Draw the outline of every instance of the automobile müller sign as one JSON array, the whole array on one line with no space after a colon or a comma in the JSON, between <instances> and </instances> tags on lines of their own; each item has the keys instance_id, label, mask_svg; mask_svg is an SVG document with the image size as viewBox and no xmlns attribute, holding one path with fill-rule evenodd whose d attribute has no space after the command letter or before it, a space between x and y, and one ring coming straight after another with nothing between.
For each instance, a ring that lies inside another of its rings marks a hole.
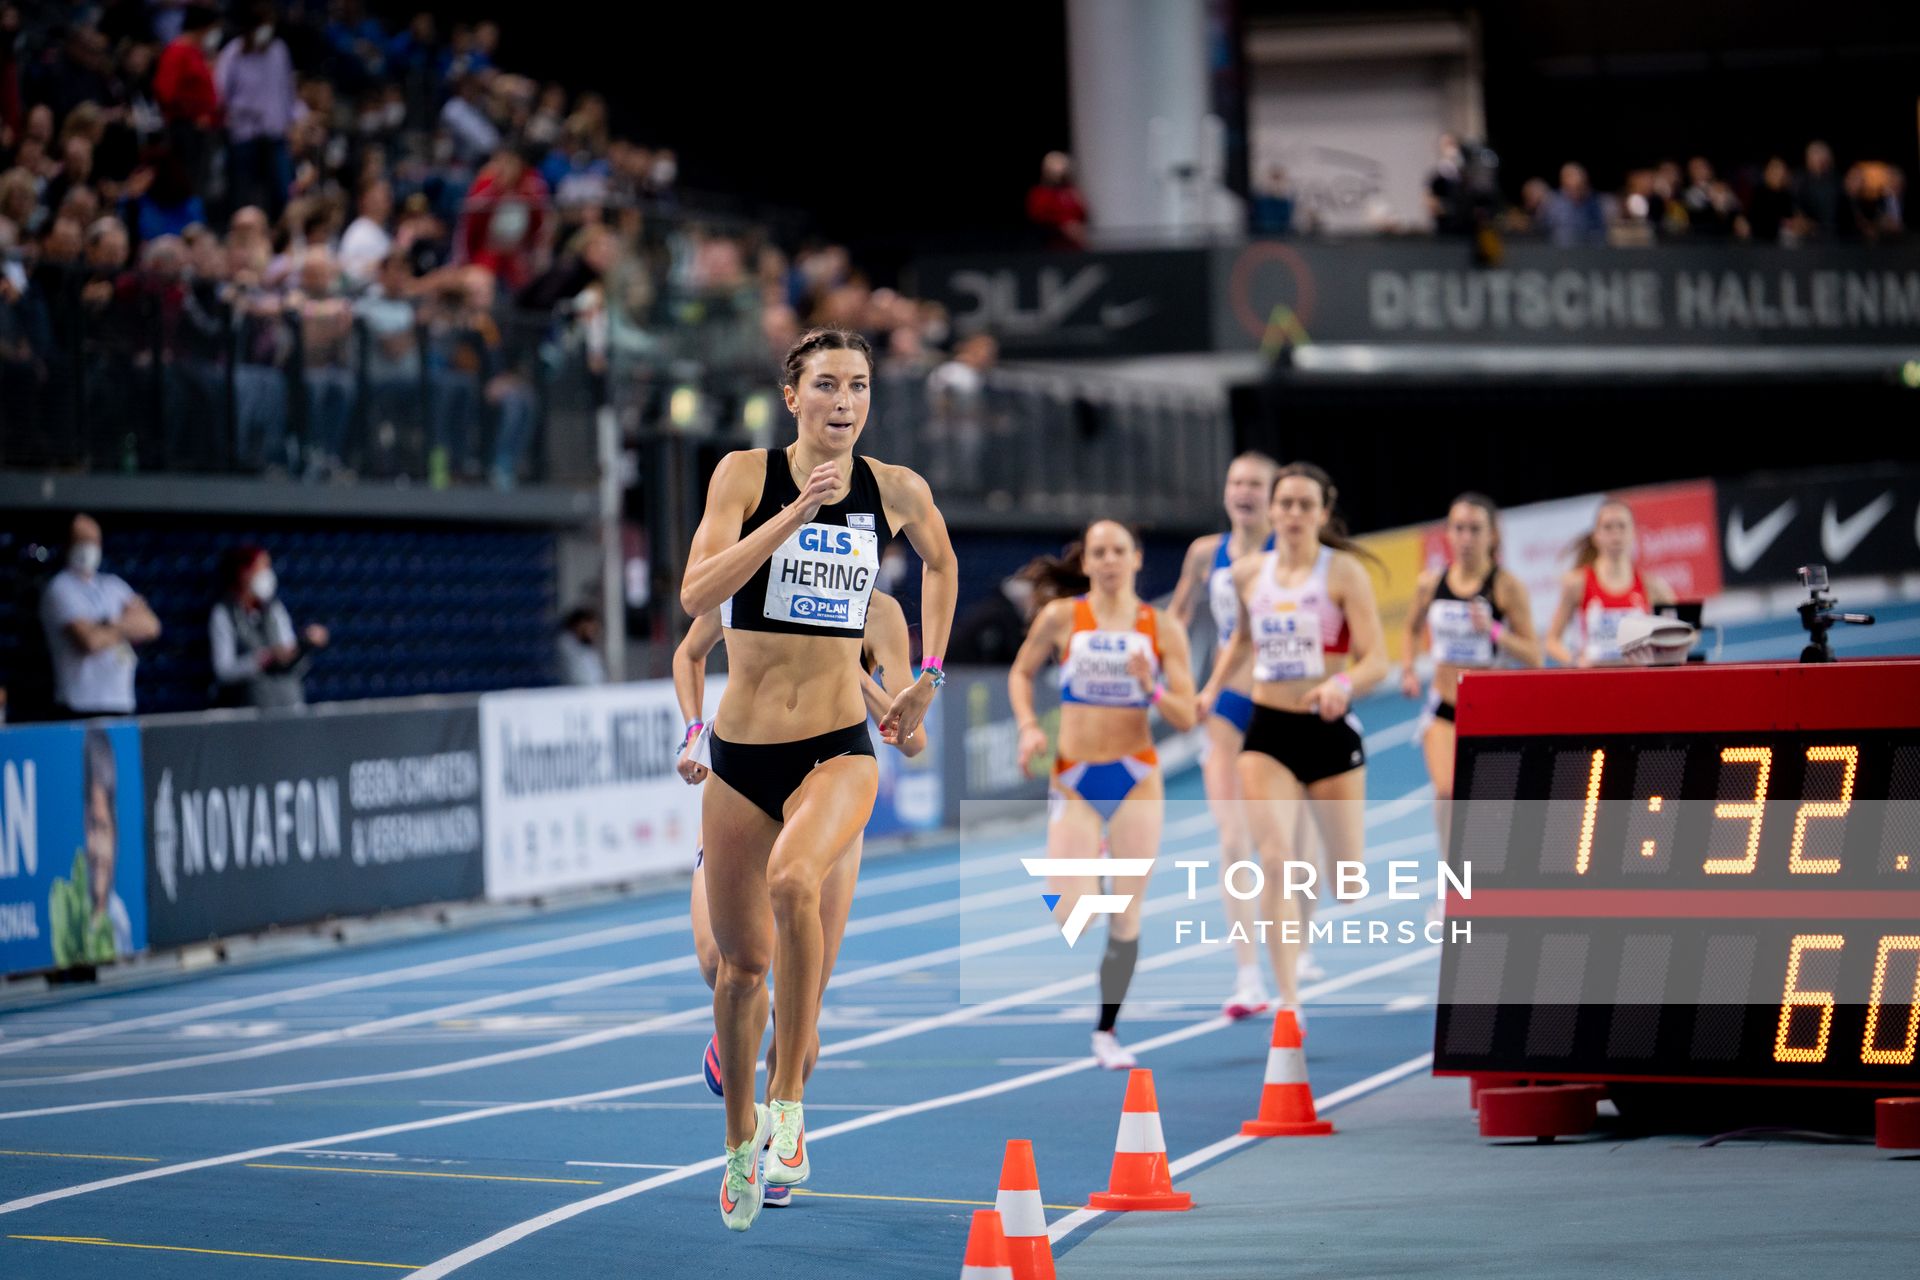
<instances>
[{"instance_id":1,"label":"automobile m\u00fcller sign","mask_svg":"<svg viewBox=\"0 0 1920 1280\"><path fill-rule=\"evenodd\" d=\"M613 884L660 872L691 870L699 838L700 789L688 786L675 771L682 725L671 681L484 694L480 700L486 829L486 894L491 899L513 899L590 886Z\"/></svg>"}]
</instances>

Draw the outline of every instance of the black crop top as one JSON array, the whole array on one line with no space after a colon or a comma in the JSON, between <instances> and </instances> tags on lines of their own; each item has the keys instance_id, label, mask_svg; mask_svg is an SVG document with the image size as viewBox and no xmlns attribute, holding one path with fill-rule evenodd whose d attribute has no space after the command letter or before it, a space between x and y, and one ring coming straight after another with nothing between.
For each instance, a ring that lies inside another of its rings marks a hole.
<instances>
[{"instance_id":1,"label":"black crop top","mask_svg":"<svg viewBox=\"0 0 1920 1280\"><path fill-rule=\"evenodd\" d=\"M1497 565L1492 567L1478 589L1465 598L1469 602L1476 599L1486 602L1494 622L1504 622L1504 613L1495 600L1495 583L1501 571ZM1433 596L1433 601L1459 600L1463 598L1453 592L1449 579L1449 571L1441 574Z\"/></svg>"},{"instance_id":2,"label":"black crop top","mask_svg":"<svg viewBox=\"0 0 1920 1280\"><path fill-rule=\"evenodd\" d=\"M783 542L740 590L722 605L721 622L728 629L805 635L864 636L868 606L883 548L893 538L871 463L857 456L853 461L849 494L839 503L822 505L815 517ZM766 475L760 500L741 528L745 538L800 496L784 448L766 449Z\"/></svg>"}]
</instances>

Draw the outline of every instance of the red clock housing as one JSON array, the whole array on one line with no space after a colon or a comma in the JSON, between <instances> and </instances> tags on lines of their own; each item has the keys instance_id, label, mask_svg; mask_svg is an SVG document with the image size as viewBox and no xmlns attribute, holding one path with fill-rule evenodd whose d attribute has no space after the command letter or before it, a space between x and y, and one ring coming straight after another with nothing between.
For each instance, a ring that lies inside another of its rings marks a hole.
<instances>
[{"instance_id":1,"label":"red clock housing","mask_svg":"<svg viewBox=\"0 0 1920 1280\"><path fill-rule=\"evenodd\" d=\"M1812 665L1747 665L1470 674L1461 681L1450 868L1472 894L1449 896L1448 915L1472 934L1443 944L1435 1072L1532 1079L1920 1088L1920 660Z\"/></svg>"}]
</instances>

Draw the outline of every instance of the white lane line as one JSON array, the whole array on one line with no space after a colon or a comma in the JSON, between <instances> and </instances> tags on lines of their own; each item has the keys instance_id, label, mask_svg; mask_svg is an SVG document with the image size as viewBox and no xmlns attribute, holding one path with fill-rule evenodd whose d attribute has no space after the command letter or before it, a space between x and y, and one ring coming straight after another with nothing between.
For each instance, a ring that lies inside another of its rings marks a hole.
<instances>
[{"instance_id":1,"label":"white lane line","mask_svg":"<svg viewBox=\"0 0 1920 1280\"><path fill-rule=\"evenodd\" d=\"M682 1167L678 1165L639 1163L573 1161L566 1161L567 1167L624 1169L647 1170L670 1170Z\"/></svg>"},{"instance_id":2,"label":"white lane line","mask_svg":"<svg viewBox=\"0 0 1920 1280\"><path fill-rule=\"evenodd\" d=\"M599 930L592 933L520 945L401 968L340 978L310 985L247 996L108 1022L96 1023L48 1034L0 1041L0 1055L87 1040L118 1033L204 1019L245 1010L320 999L330 996L517 962L555 954L610 945L641 938L688 930L689 924L685 916Z\"/></svg>"},{"instance_id":3,"label":"white lane line","mask_svg":"<svg viewBox=\"0 0 1920 1280\"><path fill-rule=\"evenodd\" d=\"M313 984L107 1022L95 1023L43 1035L11 1038L0 1030L0 1056L55 1045L67 1044L119 1033L198 1020L258 1008L322 999L331 996L600 947L689 929L685 914L482 952L402 968L340 978ZM957 873L950 867L888 873L860 881L855 901L953 880Z\"/></svg>"},{"instance_id":4,"label":"white lane line","mask_svg":"<svg viewBox=\"0 0 1920 1280\"><path fill-rule=\"evenodd\" d=\"M539 1231L590 1211L723 1167L726 1157L714 1157L557 1208L506 1229L411 1273L408 1280L438 1280L472 1262L491 1255ZM808 1142L812 1144L846 1133L1019 1090L1093 1068L1098 1064L1089 1057L967 1090L896 1107L808 1132ZM1138 1055L1214 1032L1235 1024L1221 1015L1129 1046ZM1305 990L1301 995L1322 994L1328 987L1352 985L1404 965L1405 957ZM1184 955L1176 951L1156 958L1174 964ZM1435 948L1416 957L1430 959Z\"/></svg>"},{"instance_id":5,"label":"white lane line","mask_svg":"<svg viewBox=\"0 0 1920 1280\"><path fill-rule=\"evenodd\" d=\"M302 1154L351 1158L390 1159L399 1159L397 1153L335 1150L315 1148L308 1148Z\"/></svg>"},{"instance_id":6,"label":"white lane line","mask_svg":"<svg viewBox=\"0 0 1920 1280\"><path fill-rule=\"evenodd\" d=\"M164 1104L221 1102L431 1078L571 1052L664 1029L698 1023L711 1018L711 1006L699 1006L549 1042L421 1067L233 1090L90 1101L0 1112L0 1121ZM849 987L1043 940L1058 930L1050 923L871 965L835 976L830 987L836 992ZM1154 915L1173 910L1187 901L1184 893L1163 897L1142 909ZM658 963L691 969L695 964L692 956ZM858 924L873 932L882 916L849 925L850 936ZM981 896L1031 893L1024 887Z\"/></svg>"},{"instance_id":7,"label":"white lane line","mask_svg":"<svg viewBox=\"0 0 1920 1280\"><path fill-rule=\"evenodd\" d=\"M697 964L692 956L678 957L460 1002L238 1049L47 1076L0 1080L0 1089L71 1085L274 1056L293 1051L379 1035L390 1031L520 1003L553 998L634 982L645 978L692 968Z\"/></svg>"},{"instance_id":8,"label":"white lane line","mask_svg":"<svg viewBox=\"0 0 1920 1280\"><path fill-rule=\"evenodd\" d=\"M1395 799L1367 808L1364 824L1369 827L1385 823L1428 808L1435 797L1430 782L1408 791Z\"/></svg>"},{"instance_id":9,"label":"white lane line","mask_svg":"<svg viewBox=\"0 0 1920 1280\"><path fill-rule=\"evenodd\" d=\"M363 1037L481 1011L625 984L654 975L695 969L695 958L689 955L528 989L504 993L298 1037L219 1052L53 1076L0 1080L0 1089L27 1086L71 1084L263 1057ZM972 909L1021 902L1033 892L1030 886L1014 886L850 921L846 936L857 936L961 914ZM117 1100L0 1112L0 1120L175 1101L200 1101L231 1097L256 1097L335 1086L322 1082L203 1094ZM641 1024L649 1030L681 1024L654 1019L640 1024L626 1024L532 1049L561 1052L636 1033L627 1029ZM425 1068L344 1078L350 1084L382 1082L445 1074L443 1069ZM520 1050L468 1060L481 1066L521 1060ZM1168 831L1211 824L1211 817L1203 814L1170 825ZM1398 841L1369 852L1369 862L1387 854ZM1048 929L1040 928L1021 935L1027 942L1046 935ZM1195 851L1163 848L1163 854ZM1161 873L1170 875L1170 864L1162 863ZM892 971L881 968L878 977ZM1376 808L1386 810L1394 801Z\"/></svg>"},{"instance_id":10,"label":"white lane line","mask_svg":"<svg viewBox=\"0 0 1920 1280\"><path fill-rule=\"evenodd\" d=\"M702 1078L698 1072L590 1093L482 1108L343 1134L336 1134L155 1168L132 1174L66 1187L0 1204L0 1215L23 1211L47 1203L139 1182L319 1147L334 1147L411 1132L529 1112L607 1101L694 1083ZM824 1046L820 1054L825 1058L967 1022L1010 1008L1093 986L1099 975L1087 974ZM1315 997L1402 967L1426 955L1423 951L1303 989L1302 998ZM1194 944L1144 961L1140 968L1150 970L1215 955L1218 948ZM1051 923L1024 932L944 950L955 959L980 950L986 942L1001 950L1013 940L1056 930ZM1344 904L1322 914L1330 919L1400 904L1384 900ZM911 957L848 974L849 986L862 975L885 976L877 971L894 969L919 958ZM1188 900L1180 893L1143 907L1144 912L1171 910ZM653 1022L711 1016L707 1008L695 1008Z\"/></svg>"},{"instance_id":11,"label":"white lane line","mask_svg":"<svg viewBox=\"0 0 1920 1280\"><path fill-rule=\"evenodd\" d=\"M285 1039L228 1050L47 1076L0 1079L0 1089L69 1085L259 1058L383 1034L406 1027L430 1024L489 1010L562 997L627 984L664 974L697 969L697 957L687 954L649 963L491 995ZM850 937L923 923L977 908L1007 905L1030 897L1034 890L1019 886L950 899L851 921L845 933Z\"/></svg>"},{"instance_id":12,"label":"white lane line","mask_svg":"<svg viewBox=\"0 0 1920 1280\"><path fill-rule=\"evenodd\" d=\"M1431 805L1435 794L1430 782L1368 808L1365 826L1374 828ZM1182 841L1190 836L1215 831L1212 810L1204 809L1168 822L1160 834L1160 841ZM993 874L994 861L988 858L963 858L952 874L958 880ZM1044 843L1018 847L1016 835L994 835L980 842L1007 842L1006 859L1046 852ZM1043 800L1033 800L1033 827L1041 827L1044 817ZM964 820L954 840L962 849L971 841ZM1191 800L1170 800L1174 810L1205 803L1195 798ZM1398 726L1382 730L1382 735L1398 732Z\"/></svg>"},{"instance_id":13,"label":"white lane line","mask_svg":"<svg viewBox=\"0 0 1920 1280\"><path fill-rule=\"evenodd\" d=\"M1416 714L1401 721L1363 737L1363 747L1369 760L1389 749L1410 744L1416 740L1421 719L1420 715Z\"/></svg>"},{"instance_id":14,"label":"white lane line","mask_svg":"<svg viewBox=\"0 0 1920 1280\"><path fill-rule=\"evenodd\" d=\"M0 1028L0 1056L51 1046L75 1043L126 1032L207 1019L248 1010L322 999L335 995L394 985L676 932L689 926L684 915L475 953L384 971L344 977L298 987L223 1000L31 1036L11 1037ZM944 882L958 874L945 866L885 874L860 881L855 900ZM1208 815L1196 815L1168 824L1162 839L1180 839L1211 824ZM1402 815L1395 800L1368 811L1367 826ZM1398 727L1389 727L1376 737L1396 733ZM1429 800L1431 787L1423 789Z\"/></svg>"},{"instance_id":15,"label":"white lane line","mask_svg":"<svg viewBox=\"0 0 1920 1280\"><path fill-rule=\"evenodd\" d=\"M1326 1113L1358 1098L1385 1088L1431 1065L1434 1055L1426 1053L1315 1100L1316 1111ZM1170 1176L1178 1177L1233 1151L1262 1139L1240 1135L1232 1135L1170 1163ZM1048 1226L1049 1243L1056 1245L1081 1227L1101 1216L1105 1211L1082 1208Z\"/></svg>"},{"instance_id":16,"label":"white lane line","mask_svg":"<svg viewBox=\"0 0 1920 1280\"><path fill-rule=\"evenodd\" d=\"M421 1067L252 1088L92 1101L0 1112L0 1121L151 1105L217 1103L430 1078L565 1053L631 1037L699 1022L710 1011L697 1007L549 1042ZM865 967L833 979L834 990L1041 940L1055 930L1050 924ZM928 919L962 907L963 900L945 904L935 904L850 922L849 936L918 921L914 913L923 911ZM1434 843L1430 834L1380 844L1366 853L1369 862ZM1032 890L1021 887L973 895L977 898L1016 902ZM1152 900L1144 909L1149 914L1161 914L1188 900L1182 895ZM658 964L691 969L693 958L684 957ZM1164 875L1170 867L1170 861L1161 867Z\"/></svg>"}]
</instances>

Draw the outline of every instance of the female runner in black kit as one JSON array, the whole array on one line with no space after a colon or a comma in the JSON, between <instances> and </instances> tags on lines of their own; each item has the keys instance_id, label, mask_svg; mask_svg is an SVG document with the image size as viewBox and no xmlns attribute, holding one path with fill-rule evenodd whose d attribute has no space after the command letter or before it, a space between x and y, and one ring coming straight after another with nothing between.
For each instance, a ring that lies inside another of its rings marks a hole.
<instances>
[{"instance_id":1,"label":"female runner in black kit","mask_svg":"<svg viewBox=\"0 0 1920 1280\"><path fill-rule=\"evenodd\" d=\"M702 832L710 919L720 958L713 1005L726 1107L726 1165L719 1206L729 1229L747 1231L764 1202L760 1149L772 1137L764 1179L791 1187L809 1176L802 1108L804 1064L813 1045L823 945L820 911L821 886L866 825L875 800L878 775L862 697L858 654L881 552L894 533L904 534L923 561L923 674L896 697L881 724L883 739L897 743L918 729L939 684L957 591L957 565L945 525L925 481L908 469L853 455L869 411L874 359L864 338L828 328L803 335L785 360L784 397L797 425L797 441L783 449L733 451L716 468L683 580L680 603L693 616L720 609L730 679L711 729L711 776L704 790ZM765 977L777 969L776 1062L767 1106L755 1103L754 1068L769 1014Z\"/></svg>"}]
</instances>

